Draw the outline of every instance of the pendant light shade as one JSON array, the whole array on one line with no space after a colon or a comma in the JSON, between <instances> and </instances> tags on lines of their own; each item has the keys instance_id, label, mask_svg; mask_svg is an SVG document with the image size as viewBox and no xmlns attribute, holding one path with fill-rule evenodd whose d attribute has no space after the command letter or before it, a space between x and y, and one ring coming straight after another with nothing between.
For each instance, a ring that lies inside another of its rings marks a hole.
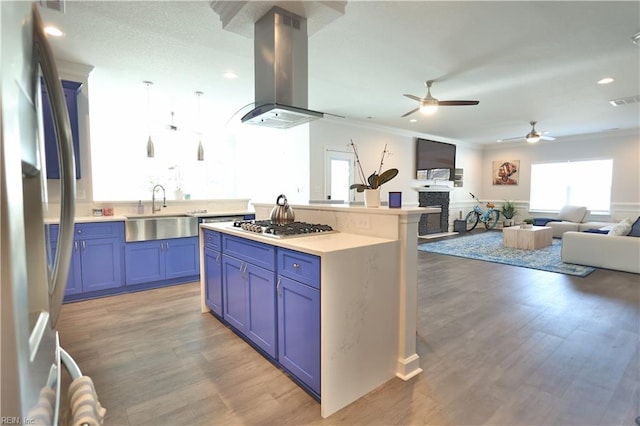
<instances>
[{"instance_id":1,"label":"pendant light shade","mask_svg":"<svg viewBox=\"0 0 640 426\"><path fill-rule=\"evenodd\" d=\"M143 81L147 88L147 113L148 135L149 133L147 144L147 158L154 158L155 152L154 145L151 136L151 126L150 121L151 123L150 103L149 88L153 83L149 81Z\"/></svg>"},{"instance_id":2,"label":"pendant light shade","mask_svg":"<svg viewBox=\"0 0 640 426\"><path fill-rule=\"evenodd\" d=\"M199 137L199 141L197 151L197 161L204 161L204 149L202 143L201 117L200 98L203 94L203 92L197 91L195 93L198 98L198 125L200 126L200 130L198 132Z\"/></svg>"}]
</instances>

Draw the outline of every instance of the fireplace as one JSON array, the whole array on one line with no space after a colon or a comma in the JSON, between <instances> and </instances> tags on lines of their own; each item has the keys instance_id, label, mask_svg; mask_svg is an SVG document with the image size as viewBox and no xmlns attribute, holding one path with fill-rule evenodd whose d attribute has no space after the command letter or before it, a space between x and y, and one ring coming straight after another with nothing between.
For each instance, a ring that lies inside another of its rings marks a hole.
<instances>
[{"instance_id":1,"label":"fireplace","mask_svg":"<svg viewBox=\"0 0 640 426\"><path fill-rule=\"evenodd\" d=\"M424 214L421 216L418 228L418 235L424 235L447 232L449 228L448 224L449 212L449 191L420 191L419 196L419 206L424 207L437 207L441 208L441 213L434 213Z\"/></svg>"}]
</instances>

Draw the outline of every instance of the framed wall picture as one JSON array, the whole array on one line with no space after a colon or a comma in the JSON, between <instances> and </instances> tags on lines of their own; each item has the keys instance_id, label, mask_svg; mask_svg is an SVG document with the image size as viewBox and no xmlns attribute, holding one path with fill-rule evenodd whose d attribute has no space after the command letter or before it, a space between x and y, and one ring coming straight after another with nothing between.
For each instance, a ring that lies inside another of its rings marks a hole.
<instances>
[{"instance_id":1,"label":"framed wall picture","mask_svg":"<svg viewBox=\"0 0 640 426\"><path fill-rule=\"evenodd\" d=\"M492 174L493 185L518 185L519 178L520 160L509 160L507 161L501 160L497 161L493 161L493 176Z\"/></svg>"}]
</instances>

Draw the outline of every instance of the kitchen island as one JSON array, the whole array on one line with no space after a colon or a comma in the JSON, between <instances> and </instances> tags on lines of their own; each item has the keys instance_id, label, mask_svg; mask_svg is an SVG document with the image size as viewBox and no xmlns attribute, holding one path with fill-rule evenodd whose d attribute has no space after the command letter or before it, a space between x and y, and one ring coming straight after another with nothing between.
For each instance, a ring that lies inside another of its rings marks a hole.
<instances>
[{"instance_id":1,"label":"kitchen island","mask_svg":"<svg viewBox=\"0 0 640 426\"><path fill-rule=\"evenodd\" d=\"M319 261L320 329L320 386L321 416L327 417L395 376L407 380L420 373L419 360L415 350L416 340L417 225L420 215L431 208L371 209L341 205L294 205L297 221L328 224L340 232L320 235L279 239L251 233L234 228L229 224L202 224L200 232L202 312L212 311L206 300L205 245L205 232L219 234L220 241L239 239L274 247L278 257L281 250L317 257ZM254 204L257 218L267 218L272 206ZM223 242L219 246L223 256L226 251ZM279 260L276 268L287 268ZM282 274L277 269L278 284Z\"/></svg>"}]
</instances>

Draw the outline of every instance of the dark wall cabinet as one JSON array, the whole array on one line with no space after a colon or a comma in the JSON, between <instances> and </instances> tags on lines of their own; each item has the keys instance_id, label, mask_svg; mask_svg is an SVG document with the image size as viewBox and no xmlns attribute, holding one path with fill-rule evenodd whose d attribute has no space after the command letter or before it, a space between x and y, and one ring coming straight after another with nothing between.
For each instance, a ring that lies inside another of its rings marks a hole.
<instances>
[{"instance_id":1,"label":"dark wall cabinet","mask_svg":"<svg viewBox=\"0 0 640 426\"><path fill-rule=\"evenodd\" d=\"M49 95L46 86L42 83L42 106L44 133L47 176L48 179L60 179L60 174L58 160L57 139L54 126L50 104ZM74 151L76 179L81 179L79 130L78 103L78 97L83 83L61 80L70 120Z\"/></svg>"}]
</instances>

